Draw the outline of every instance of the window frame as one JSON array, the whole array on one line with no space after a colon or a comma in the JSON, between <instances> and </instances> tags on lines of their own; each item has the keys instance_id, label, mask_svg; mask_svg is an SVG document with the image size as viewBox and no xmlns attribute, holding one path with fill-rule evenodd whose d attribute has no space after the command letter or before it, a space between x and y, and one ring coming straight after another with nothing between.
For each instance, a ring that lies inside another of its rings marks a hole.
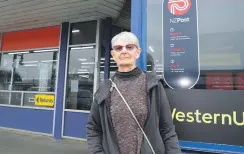
<instances>
[{"instance_id":1,"label":"window frame","mask_svg":"<svg viewBox=\"0 0 244 154\"><path fill-rule=\"evenodd\" d=\"M50 110L54 110L55 108L56 101L57 85L58 80L56 77L55 83L55 87L53 92L47 92L29 91L24 91L12 90L12 87L13 81L11 80L11 90L0 90L0 92L5 93L10 93L9 97L10 99L8 101L10 102L7 104L0 104L0 106L11 107L20 108L35 109ZM54 102L54 106L50 107L43 106L24 106L24 95L26 94L45 94L54 95L55 100ZM1 59L3 54L12 53L31 51L40 50L58 50L56 51L51 51L53 52L57 52L57 67L59 64L59 57L60 47L58 46L54 47L42 48L29 49L19 50L3 51L0 51ZM21 93L21 100L20 105L11 105L11 97L11 93ZM58 75L58 66L55 73L56 75L57 77ZM13 70L11 73L11 78L13 77Z\"/></svg>"},{"instance_id":2,"label":"window frame","mask_svg":"<svg viewBox=\"0 0 244 154\"><path fill-rule=\"evenodd\" d=\"M69 65L68 67L69 54L70 48L75 47L94 46L95 46L95 63L94 76L94 80L96 80L96 82L94 82L93 89L93 101L94 99L94 93L95 93L99 82L100 70L100 64L99 60L101 55L101 33L102 27L101 29L102 23L101 19L98 19L94 20L87 20L90 21L96 21L96 39L94 43L70 45L70 41L71 35L70 36L71 30L71 25L75 23L78 23L87 22L87 21L69 22L68 38L67 42L66 57L65 71L65 75L64 90L65 94L63 97L63 120L65 112L71 112L86 113L90 113L90 110L84 110L70 109L66 109L66 104L67 98L66 100L67 83L68 71ZM62 123L64 124L64 119ZM62 128L63 130L63 127Z\"/></svg>"}]
</instances>

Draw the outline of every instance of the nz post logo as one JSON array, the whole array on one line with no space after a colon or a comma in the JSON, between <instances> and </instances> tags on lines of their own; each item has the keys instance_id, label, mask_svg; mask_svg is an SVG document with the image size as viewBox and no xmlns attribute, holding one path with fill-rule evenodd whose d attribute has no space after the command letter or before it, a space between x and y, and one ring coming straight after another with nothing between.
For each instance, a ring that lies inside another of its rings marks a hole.
<instances>
[{"instance_id":1,"label":"nz post logo","mask_svg":"<svg viewBox=\"0 0 244 154\"><path fill-rule=\"evenodd\" d=\"M183 15L187 13L191 7L191 0L169 0L168 4L168 8L171 14L176 15Z\"/></svg>"}]
</instances>

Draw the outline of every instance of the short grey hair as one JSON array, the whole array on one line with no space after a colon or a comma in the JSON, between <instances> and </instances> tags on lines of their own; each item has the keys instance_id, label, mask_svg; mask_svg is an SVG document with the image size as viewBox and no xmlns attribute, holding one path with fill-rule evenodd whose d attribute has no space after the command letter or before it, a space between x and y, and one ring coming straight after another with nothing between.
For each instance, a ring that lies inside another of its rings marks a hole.
<instances>
[{"instance_id":1,"label":"short grey hair","mask_svg":"<svg viewBox=\"0 0 244 154\"><path fill-rule=\"evenodd\" d=\"M138 39L136 35L130 32L122 32L116 35L112 38L111 43L112 47L114 47L114 46L117 41L128 42L135 43L133 44L137 45L138 48L140 48L139 40Z\"/></svg>"}]
</instances>

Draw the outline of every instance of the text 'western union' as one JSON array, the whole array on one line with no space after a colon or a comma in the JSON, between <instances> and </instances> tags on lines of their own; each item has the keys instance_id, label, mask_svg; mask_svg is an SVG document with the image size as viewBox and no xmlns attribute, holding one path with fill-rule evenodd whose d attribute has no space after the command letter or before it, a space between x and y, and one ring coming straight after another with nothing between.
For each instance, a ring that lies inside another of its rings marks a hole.
<instances>
[{"instance_id":1,"label":"text 'western union'","mask_svg":"<svg viewBox=\"0 0 244 154\"><path fill-rule=\"evenodd\" d=\"M192 123L196 122L197 123L210 124L214 124L231 125L244 126L244 112L238 114L236 111L233 111L232 114L214 113L213 114L209 113L202 113L198 110L197 110L194 112L187 112L185 113L181 111L177 111L176 108L174 108L172 114L172 119L175 120L179 122L187 122Z\"/></svg>"},{"instance_id":2,"label":"text 'western union'","mask_svg":"<svg viewBox=\"0 0 244 154\"><path fill-rule=\"evenodd\" d=\"M54 99L54 95L35 95L35 105L40 106L44 106L53 107L54 105L55 100Z\"/></svg>"}]
</instances>

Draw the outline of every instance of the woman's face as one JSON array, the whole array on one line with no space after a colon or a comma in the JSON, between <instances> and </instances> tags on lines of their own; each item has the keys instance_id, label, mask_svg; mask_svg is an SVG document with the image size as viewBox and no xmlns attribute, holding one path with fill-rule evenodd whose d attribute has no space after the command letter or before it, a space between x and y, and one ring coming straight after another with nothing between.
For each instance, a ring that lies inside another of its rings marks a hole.
<instances>
[{"instance_id":1,"label":"woman's face","mask_svg":"<svg viewBox=\"0 0 244 154\"><path fill-rule=\"evenodd\" d=\"M136 44L131 42L123 42L118 40L112 48L112 49L111 53L113 58L117 64L118 67L129 67L136 66L136 60L139 58L141 50L142 49L138 48Z\"/></svg>"}]
</instances>

